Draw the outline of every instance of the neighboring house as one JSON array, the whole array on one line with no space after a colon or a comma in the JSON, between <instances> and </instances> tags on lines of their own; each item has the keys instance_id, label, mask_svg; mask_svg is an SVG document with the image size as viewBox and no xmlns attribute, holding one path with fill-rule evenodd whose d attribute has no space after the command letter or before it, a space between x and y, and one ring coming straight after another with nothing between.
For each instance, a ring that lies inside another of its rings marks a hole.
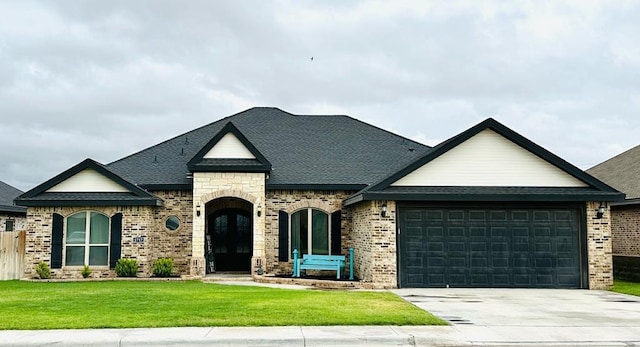
<instances>
[{"instance_id":1,"label":"neighboring house","mask_svg":"<svg viewBox=\"0 0 640 347\"><path fill-rule=\"evenodd\" d=\"M1 181L0 182L0 232L20 231L25 229L26 221L26 208L21 206L16 206L14 203L14 199L18 196L23 193L23 192Z\"/></svg>"},{"instance_id":2,"label":"neighboring house","mask_svg":"<svg viewBox=\"0 0 640 347\"><path fill-rule=\"evenodd\" d=\"M614 273L617 277L640 281L640 145L633 148L591 168L587 172L620 191L626 194L626 200L611 203L611 216L613 248Z\"/></svg>"},{"instance_id":3,"label":"neighboring house","mask_svg":"<svg viewBox=\"0 0 640 347\"><path fill-rule=\"evenodd\" d=\"M371 287L518 287L607 288L612 285L611 245L608 209L596 217L600 205L624 199L624 195L492 119L487 120L432 148L346 116L318 116L294 115L275 108L253 108L175 137L107 165L88 159L23 194L16 201L29 209L27 233L27 276L34 276L34 267L40 260L51 264L53 278L78 278L83 265L88 264L97 276L114 277L113 267L118 258L136 258L141 265L139 276L150 276L153 262L160 257L173 257L180 275L200 277L214 271L241 271L255 275L263 270L266 276L292 274L292 251L297 248L301 254L347 254L350 247L355 249L355 276Z\"/></svg>"}]
</instances>

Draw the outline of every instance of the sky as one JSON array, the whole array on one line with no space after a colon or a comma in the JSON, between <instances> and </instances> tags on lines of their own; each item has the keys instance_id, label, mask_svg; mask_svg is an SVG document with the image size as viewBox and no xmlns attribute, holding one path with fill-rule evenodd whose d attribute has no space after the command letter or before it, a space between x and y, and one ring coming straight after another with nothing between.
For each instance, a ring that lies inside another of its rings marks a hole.
<instances>
[{"instance_id":1,"label":"sky","mask_svg":"<svg viewBox=\"0 0 640 347\"><path fill-rule=\"evenodd\" d=\"M211 122L255 106L273 106L294 114L345 114L428 145L436 145L489 117L493 118L583 170L640 144L640 1L304 1L0 1L0 180L26 191L89 157L105 164Z\"/></svg>"}]
</instances>

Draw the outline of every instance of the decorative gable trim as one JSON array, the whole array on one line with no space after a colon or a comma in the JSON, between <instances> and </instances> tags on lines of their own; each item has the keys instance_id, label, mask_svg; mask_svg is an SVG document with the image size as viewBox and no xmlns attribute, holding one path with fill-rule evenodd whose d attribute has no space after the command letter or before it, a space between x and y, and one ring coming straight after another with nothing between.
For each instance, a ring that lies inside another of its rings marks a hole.
<instances>
[{"instance_id":1,"label":"decorative gable trim","mask_svg":"<svg viewBox=\"0 0 640 347\"><path fill-rule=\"evenodd\" d=\"M228 122L187 164L188 169L193 172L271 172L271 164L258 150L239 130L232 122ZM235 147L236 155L221 153L221 151L228 143ZM237 144L243 145L246 152L238 150ZM238 157L238 153L243 154ZM234 143L237 139L238 143ZM231 138L226 135L231 135Z\"/></svg>"},{"instance_id":2,"label":"decorative gable trim","mask_svg":"<svg viewBox=\"0 0 640 347\"><path fill-rule=\"evenodd\" d=\"M92 169L87 168L82 170L52 187L46 190L46 192L128 192L130 190Z\"/></svg>"},{"instance_id":3,"label":"decorative gable trim","mask_svg":"<svg viewBox=\"0 0 640 347\"><path fill-rule=\"evenodd\" d=\"M232 132L228 132L220 138L220 140L202 157L209 159L257 159L238 138Z\"/></svg>"},{"instance_id":4,"label":"decorative gable trim","mask_svg":"<svg viewBox=\"0 0 640 347\"><path fill-rule=\"evenodd\" d=\"M491 186L514 187L589 187L585 183L531 152L490 129L484 129L460 144L391 184L391 186Z\"/></svg>"},{"instance_id":5,"label":"decorative gable trim","mask_svg":"<svg viewBox=\"0 0 640 347\"><path fill-rule=\"evenodd\" d=\"M430 152L400 170L377 183L371 185L345 200L344 204L349 205L363 200L382 199L396 200L411 199L431 200L435 196L424 193L407 193L395 192L389 195L389 188L394 188L393 184L413 172L438 158L483 131L489 129L568 174L578 180L585 183L583 189L591 190L588 196L592 199L607 201L615 201L623 199L625 195L583 171L512 130L492 118L488 119L432 148ZM477 200L480 196L472 194L468 196L457 192L438 195L439 200ZM552 191L536 196L537 200L541 201L545 199L552 201L560 198L563 193L563 188L559 188L556 192ZM572 199L582 199L588 195L579 196L573 196ZM482 199L490 199L491 195L483 194ZM511 196L508 192L505 196ZM414 192L420 189L413 189ZM530 195L525 193L525 197Z\"/></svg>"},{"instance_id":6,"label":"decorative gable trim","mask_svg":"<svg viewBox=\"0 0 640 347\"><path fill-rule=\"evenodd\" d=\"M143 205L162 206L162 200L121 177L103 165L91 159L85 159L85 160L45 182L21 195L15 200L17 204L24 206L42 206L47 205L66 206L72 203L76 205L86 201L66 201L63 199L56 199L56 197L71 194L90 197L90 202L94 204L104 205L105 203L119 205L118 201L114 199L114 195L128 198L126 202L122 202L122 204L131 205ZM92 192L64 191L66 192L56 191L55 187L81 173L87 170L91 170L109 180L124 189L117 192L96 191Z\"/></svg>"}]
</instances>

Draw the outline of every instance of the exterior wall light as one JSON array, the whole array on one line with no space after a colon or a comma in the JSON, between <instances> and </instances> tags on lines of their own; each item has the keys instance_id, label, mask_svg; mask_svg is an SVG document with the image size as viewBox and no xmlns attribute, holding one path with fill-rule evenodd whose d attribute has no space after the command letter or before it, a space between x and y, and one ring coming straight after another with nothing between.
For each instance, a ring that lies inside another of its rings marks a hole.
<instances>
[{"instance_id":1,"label":"exterior wall light","mask_svg":"<svg viewBox=\"0 0 640 347\"><path fill-rule=\"evenodd\" d=\"M599 208L597 210L596 215L596 219L601 219L603 216L606 210L605 204L601 202Z\"/></svg>"},{"instance_id":2,"label":"exterior wall light","mask_svg":"<svg viewBox=\"0 0 640 347\"><path fill-rule=\"evenodd\" d=\"M383 202L383 203L381 207L381 214L380 212L381 217L385 218L387 214L387 206L386 202Z\"/></svg>"},{"instance_id":3,"label":"exterior wall light","mask_svg":"<svg viewBox=\"0 0 640 347\"><path fill-rule=\"evenodd\" d=\"M198 216L198 218L201 214L201 207L199 203L196 207L196 216Z\"/></svg>"},{"instance_id":4,"label":"exterior wall light","mask_svg":"<svg viewBox=\"0 0 640 347\"><path fill-rule=\"evenodd\" d=\"M261 204L258 201L257 210L257 216L260 217L262 213L261 209L262 210Z\"/></svg>"}]
</instances>

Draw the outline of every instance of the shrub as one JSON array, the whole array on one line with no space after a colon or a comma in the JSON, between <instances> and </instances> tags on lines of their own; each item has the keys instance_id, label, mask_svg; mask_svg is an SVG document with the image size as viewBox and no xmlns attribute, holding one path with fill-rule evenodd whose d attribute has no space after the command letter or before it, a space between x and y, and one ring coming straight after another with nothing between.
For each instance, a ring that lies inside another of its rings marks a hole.
<instances>
[{"instance_id":1,"label":"shrub","mask_svg":"<svg viewBox=\"0 0 640 347\"><path fill-rule=\"evenodd\" d=\"M136 277L138 270L139 265L135 259L128 259L122 258L117 261L115 268L116 275L119 277Z\"/></svg>"},{"instance_id":2,"label":"shrub","mask_svg":"<svg viewBox=\"0 0 640 347\"><path fill-rule=\"evenodd\" d=\"M48 265L48 264L43 261L40 261L37 265L35 269L40 279L49 279L50 277L50 269Z\"/></svg>"},{"instance_id":3,"label":"shrub","mask_svg":"<svg viewBox=\"0 0 640 347\"><path fill-rule=\"evenodd\" d=\"M172 258L158 258L154 264L153 269L153 273L155 276L162 277L168 277L172 274L174 266L174 262Z\"/></svg>"},{"instance_id":4,"label":"shrub","mask_svg":"<svg viewBox=\"0 0 640 347\"><path fill-rule=\"evenodd\" d=\"M90 269L88 265L85 265L81 273L83 278L87 278L91 275L92 271Z\"/></svg>"}]
</instances>

